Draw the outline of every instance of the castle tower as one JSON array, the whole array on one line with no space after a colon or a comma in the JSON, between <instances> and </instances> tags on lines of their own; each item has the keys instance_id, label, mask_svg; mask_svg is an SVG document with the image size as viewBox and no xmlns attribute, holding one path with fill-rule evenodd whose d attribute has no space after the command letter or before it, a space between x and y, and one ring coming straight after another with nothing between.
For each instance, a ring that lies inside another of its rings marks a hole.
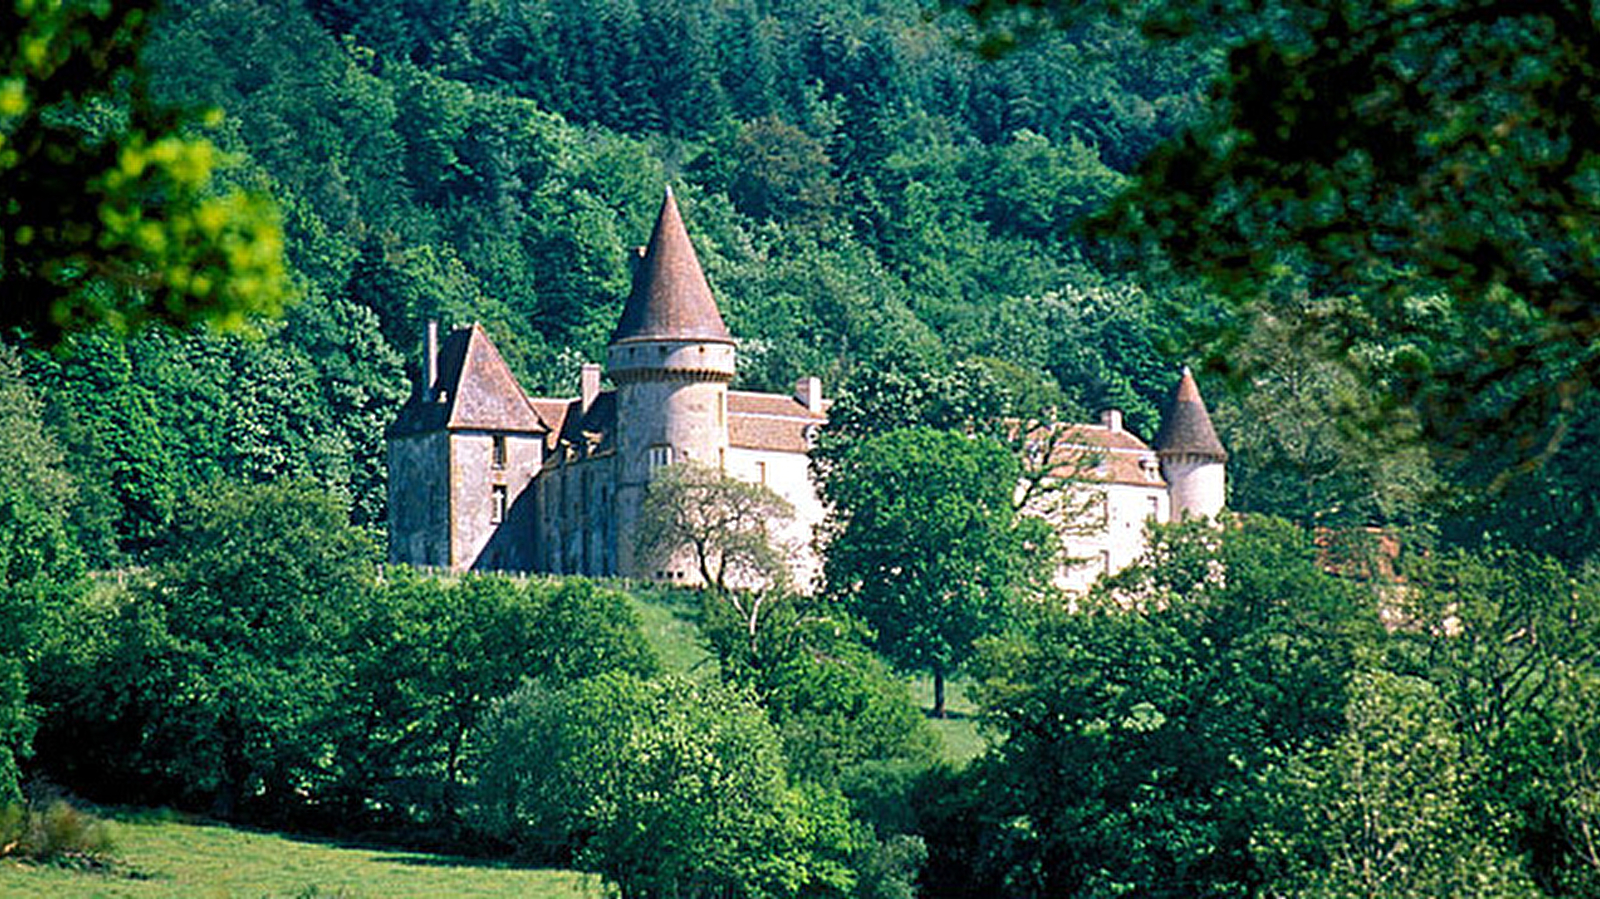
<instances>
[{"instance_id":1,"label":"castle tower","mask_svg":"<svg viewBox=\"0 0 1600 899\"><path fill-rule=\"evenodd\" d=\"M1169 486L1171 517L1175 521L1185 517L1213 517L1223 509L1225 501L1225 469L1228 456L1215 431L1191 370L1186 366L1155 441L1162 474Z\"/></svg>"},{"instance_id":2,"label":"castle tower","mask_svg":"<svg viewBox=\"0 0 1600 899\"><path fill-rule=\"evenodd\" d=\"M649 243L635 268L632 290L607 351L607 371L616 388L617 455L616 464L617 571L624 576L648 576L634 565L634 530L644 493L654 470L677 461L724 467L729 440L727 388L735 373L735 344L719 313L669 186Z\"/></svg>"},{"instance_id":3,"label":"castle tower","mask_svg":"<svg viewBox=\"0 0 1600 899\"><path fill-rule=\"evenodd\" d=\"M454 570L530 570L534 520L530 503L524 500L527 486L542 467L547 429L481 325L454 330L440 342L436 323L428 323L422 381L387 432L389 561Z\"/></svg>"}]
</instances>

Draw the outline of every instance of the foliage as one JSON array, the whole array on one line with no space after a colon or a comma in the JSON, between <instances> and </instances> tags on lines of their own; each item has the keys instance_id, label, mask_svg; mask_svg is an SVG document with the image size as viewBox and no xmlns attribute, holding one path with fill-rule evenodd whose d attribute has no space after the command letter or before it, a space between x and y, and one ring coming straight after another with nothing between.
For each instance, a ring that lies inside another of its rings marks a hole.
<instances>
[{"instance_id":1,"label":"foliage","mask_svg":"<svg viewBox=\"0 0 1600 899\"><path fill-rule=\"evenodd\" d=\"M456 819L465 780L468 734L492 701L512 691L524 678L536 674L557 685L614 669L648 677L658 667L625 596L586 581L518 583L505 577L467 576L451 583L398 569L390 571L359 619L351 623L351 678L338 697L345 725L337 735L330 794L341 806L346 822L371 816L385 823L446 827Z\"/></svg>"},{"instance_id":2,"label":"foliage","mask_svg":"<svg viewBox=\"0 0 1600 899\"><path fill-rule=\"evenodd\" d=\"M1399 388L1397 397L1374 391L1372 415L1380 416L1402 399L1416 406L1431 439L1454 450L1502 453L1501 467L1539 457L1562 438L1576 399L1595 388L1600 371L1593 301L1580 286L1594 280L1595 134L1600 108L1594 97L1596 25L1588 5L1574 2L1519 4L1450 0L1399 5L1346 2L1205 3L1002 2L961 4L1001 30L1021 16L1037 23L1079 25L1116 11L1151 35L1184 38L1228 53L1212 105L1190 131L1160 147L1137 167L1138 185L1108 219L1119 234L1209 276L1232 293L1241 318L1224 329L1294 319L1261 288L1287 270L1310 278L1319 308L1297 320L1350 364ZM1395 354L1379 363L1349 349L1371 344Z\"/></svg>"},{"instance_id":3,"label":"foliage","mask_svg":"<svg viewBox=\"0 0 1600 899\"><path fill-rule=\"evenodd\" d=\"M1370 600L1319 570L1312 549L1297 531L1281 521L1234 518L1220 527L1192 523L1155 529L1145 559L1104 583L1073 612L1041 608L1025 635L987 643L975 667L982 684L976 695L998 740L976 770L975 808L937 816L959 823L933 854L967 858L969 882L941 885L943 890L1001 890L1012 895L1232 895L1261 882L1248 848L1263 815L1253 778L1276 753L1330 743L1342 730L1345 682L1377 628Z\"/></svg>"},{"instance_id":4,"label":"foliage","mask_svg":"<svg viewBox=\"0 0 1600 899\"><path fill-rule=\"evenodd\" d=\"M723 680L755 692L781 737L791 776L833 787L855 778L865 769L885 764L926 765L933 759L936 740L904 684L879 657L862 644L862 628L817 597L780 593L762 605L759 626L753 633L735 609L709 597L701 631L718 656Z\"/></svg>"},{"instance_id":5,"label":"foliage","mask_svg":"<svg viewBox=\"0 0 1600 899\"><path fill-rule=\"evenodd\" d=\"M147 37L155 4L75 2L17 3L0 13L0 32L6 35L4 72L0 72L0 197L0 276L9 296L0 324L54 342L63 331L103 323L123 331L153 320L181 325L208 320L237 329L252 315L281 313L286 288L282 240L271 202L259 191L213 189L213 174L224 162L213 143L185 132L185 116L152 102L138 55Z\"/></svg>"},{"instance_id":6,"label":"foliage","mask_svg":"<svg viewBox=\"0 0 1600 899\"><path fill-rule=\"evenodd\" d=\"M54 620L36 668L36 694L48 713L40 739L47 774L98 798L221 810L230 786L220 779L231 725L247 733L233 751L240 753L235 818L254 821L296 820L313 826L369 827L438 840L455 839L469 733L489 704L534 672L557 684L617 669L647 677L658 669L626 595L586 582L517 581L503 577L430 578L399 569L374 585L363 549L353 569L308 565L304 577L329 577L303 589L279 583L268 600L239 591L237 602L218 612L218 626L198 631L184 606L199 591L178 592L170 566L123 586L106 579ZM338 508L323 495L275 488L245 492L258 506L285 499L332 541L363 539L347 525L316 520ZM228 621L249 616L297 641L291 649L249 629L242 636ZM310 559L319 551L294 542L297 532L270 534L258 527L253 534L262 545L289 546Z\"/></svg>"},{"instance_id":7,"label":"foliage","mask_svg":"<svg viewBox=\"0 0 1600 899\"><path fill-rule=\"evenodd\" d=\"M1036 519L1019 517L1011 504L1020 469L1015 456L995 441L925 428L906 428L863 439L849 446L827 474L821 489L836 515L824 537L827 592L875 630L875 646L899 667L932 671L936 681L935 716L943 716L943 678L967 660L977 639L1000 629L1013 602L1039 592L1047 582L1051 553L1046 525Z\"/></svg>"},{"instance_id":8,"label":"foliage","mask_svg":"<svg viewBox=\"0 0 1600 899\"><path fill-rule=\"evenodd\" d=\"M152 585L152 599L163 629L165 664L170 666L174 702L164 702L151 726L167 776L213 799L213 811L224 819L237 813L242 802L255 799L268 807L294 802L293 795L308 788L324 753L327 729L336 725L338 688L349 676L349 662L340 651L369 594L374 556L369 540L348 524L347 511L333 496L291 483L260 486L225 485L193 496L179 517Z\"/></svg>"},{"instance_id":9,"label":"foliage","mask_svg":"<svg viewBox=\"0 0 1600 899\"><path fill-rule=\"evenodd\" d=\"M28 696L27 667L37 653L52 607L69 598L82 569L82 559L73 543L66 519L75 500L72 482L65 471L61 451L43 425L40 401L25 381L18 354L8 345L0 343L0 459L4 459L5 475L0 480L0 626L9 637L0 653L0 805L18 801L19 760L28 757L36 721Z\"/></svg>"},{"instance_id":10,"label":"foliage","mask_svg":"<svg viewBox=\"0 0 1600 899\"><path fill-rule=\"evenodd\" d=\"M662 567L684 556L696 567L701 583L720 594L746 618L751 633L756 629L762 593L786 587L789 555L796 549L779 544L774 533L794 516L790 504L766 486L739 480L711 467L683 462L663 469L653 475L640 512L636 537L638 557L648 566Z\"/></svg>"},{"instance_id":11,"label":"foliage","mask_svg":"<svg viewBox=\"0 0 1600 899\"><path fill-rule=\"evenodd\" d=\"M1407 637L1411 670L1435 684L1469 755L1491 762L1474 781L1473 799L1490 815L1512 815L1517 848L1531 853L1530 872L1546 890L1593 891L1600 875L1592 834L1596 825L1595 732L1587 708L1595 700L1597 683L1595 609L1600 591L1592 572L1576 573L1549 558L1515 550L1484 548L1472 552L1454 551L1410 560L1404 573L1416 586L1406 594L1403 609L1418 625Z\"/></svg>"},{"instance_id":12,"label":"foliage","mask_svg":"<svg viewBox=\"0 0 1600 899\"><path fill-rule=\"evenodd\" d=\"M1251 850L1267 865L1265 894L1278 896L1365 897L1436 895L1499 897L1537 895L1517 859L1504 849L1502 827L1485 828L1470 801L1471 782L1480 775L1434 688L1428 681L1379 672L1357 674L1346 710L1347 729L1330 745L1295 757L1267 772L1266 795L1271 808Z\"/></svg>"},{"instance_id":13,"label":"foliage","mask_svg":"<svg viewBox=\"0 0 1600 899\"><path fill-rule=\"evenodd\" d=\"M842 808L821 793L788 787L777 737L760 709L738 690L671 677L649 682L624 673L609 673L558 689L532 682L496 705L478 734L476 819L488 832L528 853L564 846L579 866L601 873L626 896L657 896L842 894L855 880L844 864L851 837Z\"/></svg>"}]
</instances>

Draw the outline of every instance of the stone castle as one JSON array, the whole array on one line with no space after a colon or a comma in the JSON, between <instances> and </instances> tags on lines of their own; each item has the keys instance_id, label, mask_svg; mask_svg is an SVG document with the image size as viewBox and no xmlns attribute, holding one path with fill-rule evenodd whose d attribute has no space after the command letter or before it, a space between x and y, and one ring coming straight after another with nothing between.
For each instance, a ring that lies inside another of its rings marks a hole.
<instances>
[{"instance_id":1,"label":"stone castle","mask_svg":"<svg viewBox=\"0 0 1600 899\"><path fill-rule=\"evenodd\" d=\"M801 549L792 561L798 583L809 583L819 569L810 538L825 513L809 474L809 448L827 415L819 378L802 378L791 395L732 390L737 349L716 304L669 188L650 239L635 266L632 289L610 342L605 369L615 389L603 391L600 365L583 365L577 398L529 398L479 325L452 331L442 339L429 323L423 380L387 432L390 561L455 570L499 570L629 577L692 583L697 575L685 564L652 569L634 556L634 536L644 496L655 471L676 462L691 462L719 468L735 478L765 485L792 504L796 515L773 536ZM1216 514L1223 506L1226 456L1191 375L1186 369L1153 450L1121 425L1120 413L1108 412L1099 425L1071 425L1055 431L1043 453L1048 465L1074 469L1075 512L1058 503L1031 511L1062 522L1067 553L1078 562L1060 572L1061 586L1076 590L1138 558L1146 520Z\"/></svg>"}]
</instances>

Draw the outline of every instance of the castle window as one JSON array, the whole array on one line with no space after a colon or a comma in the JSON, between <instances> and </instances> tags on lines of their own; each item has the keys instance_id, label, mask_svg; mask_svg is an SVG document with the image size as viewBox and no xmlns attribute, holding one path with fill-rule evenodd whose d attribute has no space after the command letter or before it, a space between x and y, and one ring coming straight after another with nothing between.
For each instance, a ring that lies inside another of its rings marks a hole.
<instances>
[{"instance_id":1,"label":"castle window","mask_svg":"<svg viewBox=\"0 0 1600 899\"><path fill-rule=\"evenodd\" d=\"M767 463L763 461L756 462L757 479L757 483L763 485L767 485Z\"/></svg>"},{"instance_id":2,"label":"castle window","mask_svg":"<svg viewBox=\"0 0 1600 899\"><path fill-rule=\"evenodd\" d=\"M505 520L508 500L507 487L503 485L493 485L492 490L491 515L490 520L491 524L500 524Z\"/></svg>"},{"instance_id":3,"label":"castle window","mask_svg":"<svg viewBox=\"0 0 1600 899\"><path fill-rule=\"evenodd\" d=\"M1148 517L1159 520L1160 508L1160 501L1158 496L1150 496L1148 499L1149 506L1148 513Z\"/></svg>"},{"instance_id":4,"label":"castle window","mask_svg":"<svg viewBox=\"0 0 1600 899\"><path fill-rule=\"evenodd\" d=\"M494 469L499 470L506 468L507 456L507 443L505 435L501 435L497 434L492 436L492 464Z\"/></svg>"},{"instance_id":5,"label":"castle window","mask_svg":"<svg viewBox=\"0 0 1600 899\"><path fill-rule=\"evenodd\" d=\"M673 451L670 445L653 445L648 448L648 463L651 470L672 464L673 460Z\"/></svg>"},{"instance_id":6,"label":"castle window","mask_svg":"<svg viewBox=\"0 0 1600 899\"><path fill-rule=\"evenodd\" d=\"M717 427L721 428L725 427L726 411L726 402L727 398L725 393L718 393L717 414Z\"/></svg>"},{"instance_id":7,"label":"castle window","mask_svg":"<svg viewBox=\"0 0 1600 899\"><path fill-rule=\"evenodd\" d=\"M1103 550L1099 552L1099 560L1102 573L1108 575L1112 573L1111 554L1109 550Z\"/></svg>"}]
</instances>

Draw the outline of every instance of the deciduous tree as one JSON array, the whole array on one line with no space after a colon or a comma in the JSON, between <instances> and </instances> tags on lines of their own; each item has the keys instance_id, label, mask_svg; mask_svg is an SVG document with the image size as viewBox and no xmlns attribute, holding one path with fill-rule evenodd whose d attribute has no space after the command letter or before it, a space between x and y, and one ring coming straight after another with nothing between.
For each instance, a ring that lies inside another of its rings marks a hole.
<instances>
[{"instance_id":1,"label":"deciduous tree","mask_svg":"<svg viewBox=\"0 0 1600 899\"><path fill-rule=\"evenodd\" d=\"M0 11L0 182L0 279L9 298L0 314L0 324L53 342L63 330L105 323L121 331L153 320L181 324L206 321L237 327L254 314L275 314L282 310L286 289L281 236L272 204L260 192L215 189L212 175L224 162L213 143L185 131L186 116L152 102L138 58L156 5L152 1L105 3L70 0L58 3L17 2Z\"/></svg>"},{"instance_id":2,"label":"deciduous tree","mask_svg":"<svg viewBox=\"0 0 1600 899\"><path fill-rule=\"evenodd\" d=\"M944 681L970 657L976 640L1003 627L1013 602L1046 589L1053 556L1050 535L1043 521L1018 516L1012 504L1021 469L1016 456L992 440L922 427L889 431L851 443L828 471L822 490L834 512L824 534L826 591L875 630L875 646L900 668L929 671L935 679L935 716L944 715Z\"/></svg>"}]
</instances>

